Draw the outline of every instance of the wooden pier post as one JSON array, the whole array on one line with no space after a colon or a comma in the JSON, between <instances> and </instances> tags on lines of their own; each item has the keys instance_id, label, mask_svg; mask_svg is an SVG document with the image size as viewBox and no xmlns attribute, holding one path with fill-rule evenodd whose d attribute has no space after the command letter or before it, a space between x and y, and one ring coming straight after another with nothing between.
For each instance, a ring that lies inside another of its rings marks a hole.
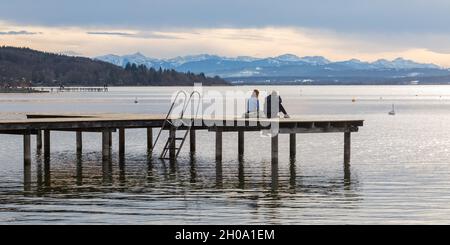
<instances>
[{"instance_id":1,"label":"wooden pier post","mask_svg":"<svg viewBox=\"0 0 450 245\"><path fill-rule=\"evenodd\" d=\"M243 189L245 188L245 175L244 162L242 158L238 160L238 188Z\"/></svg>"},{"instance_id":2,"label":"wooden pier post","mask_svg":"<svg viewBox=\"0 0 450 245\"><path fill-rule=\"evenodd\" d=\"M195 129L192 129L191 127L190 132L190 153L193 154L195 153L196 149L196 133Z\"/></svg>"},{"instance_id":3,"label":"wooden pier post","mask_svg":"<svg viewBox=\"0 0 450 245\"><path fill-rule=\"evenodd\" d=\"M111 158L111 149L110 145L111 137L111 131L109 130L103 130L102 133L102 153L103 161L109 161Z\"/></svg>"},{"instance_id":4,"label":"wooden pier post","mask_svg":"<svg viewBox=\"0 0 450 245\"><path fill-rule=\"evenodd\" d=\"M153 149L153 128L147 128L147 153L152 153Z\"/></svg>"},{"instance_id":5,"label":"wooden pier post","mask_svg":"<svg viewBox=\"0 0 450 245\"><path fill-rule=\"evenodd\" d=\"M242 159L244 155L244 142L245 144L244 135L244 131L238 131L238 155L239 159Z\"/></svg>"},{"instance_id":6,"label":"wooden pier post","mask_svg":"<svg viewBox=\"0 0 450 245\"><path fill-rule=\"evenodd\" d=\"M42 159L40 155L40 153L36 158L36 174L37 186L38 188L42 187L44 183L43 180L43 168Z\"/></svg>"},{"instance_id":7,"label":"wooden pier post","mask_svg":"<svg viewBox=\"0 0 450 245\"><path fill-rule=\"evenodd\" d=\"M102 165L103 181L106 185L112 183L112 174L111 153L111 130L105 128L102 132Z\"/></svg>"},{"instance_id":8,"label":"wooden pier post","mask_svg":"<svg viewBox=\"0 0 450 245\"><path fill-rule=\"evenodd\" d=\"M24 186L25 190L28 190L31 183L31 145L30 134L24 134L23 143L24 164L24 169L23 167L24 173Z\"/></svg>"},{"instance_id":9,"label":"wooden pier post","mask_svg":"<svg viewBox=\"0 0 450 245\"><path fill-rule=\"evenodd\" d=\"M290 184L290 188L294 190L296 189L296 176L297 178L296 171L296 163L295 159L290 159L290 164L289 168L290 174L289 182Z\"/></svg>"},{"instance_id":10,"label":"wooden pier post","mask_svg":"<svg viewBox=\"0 0 450 245\"><path fill-rule=\"evenodd\" d=\"M222 146L223 141L222 137L223 133L221 129L217 128L216 131L216 161L218 162L222 161L222 150L223 144Z\"/></svg>"},{"instance_id":11,"label":"wooden pier post","mask_svg":"<svg viewBox=\"0 0 450 245\"><path fill-rule=\"evenodd\" d=\"M81 154L82 152L82 131L77 131L76 134L76 150L77 154Z\"/></svg>"},{"instance_id":12,"label":"wooden pier post","mask_svg":"<svg viewBox=\"0 0 450 245\"><path fill-rule=\"evenodd\" d=\"M277 164L278 164L278 148L279 136L278 134L276 135L271 137L271 153L272 165Z\"/></svg>"},{"instance_id":13,"label":"wooden pier post","mask_svg":"<svg viewBox=\"0 0 450 245\"><path fill-rule=\"evenodd\" d=\"M40 130L37 131L36 140L36 145L37 151L41 151L42 149L42 131Z\"/></svg>"},{"instance_id":14,"label":"wooden pier post","mask_svg":"<svg viewBox=\"0 0 450 245\"><path fill-rule=\"evenodd\" d=\"M278 151L279 135L277 134L271 138L271 167L272 187L272 191L276 191L278 188Z\"/></svg>"},{"instance_id":15,"label":"wooden pier post","mask_svg":"<svg viewBox=\"0 0 450 245\"><path fill-rule=\"evenodd\" d=\"M125 159L125 130L124 128L120 128L119 131L119 162L123 163Z\"/></svg>"},{"instance_id":16,"label":"wooden pier post","mask_svg":"<svg viewBox=\"0 0 450 245\"><path fill-rule=\"evenodd\" d=\"M76 184L77 186L81 186L83 182L83 171L82 156L81 152L79 153L77 153L76 166Z\"/></svg>"},{"instance_id":17,"label":"wooden pier post","mask_svg":"<svg viewBox=\"0 0 450 245\"><path fill-rule=\"evenodd\" d=\"M289 137L290 143L290 159L295 159L296 157L296 135L294 132L292 135L291 133Z\"/></svg>"},{"instance_id":18,"label":"wooden pier post","mask_svg":"<svg viewBox=\"0 0 450 245\"><path fill-rule=\"evenodd\" d=\"M351 133L349 132L345 132L344 135L344 165L346 166L350 165L351 147Z\"/></svg>"},{"instance_id":19,"label":"wooden pier post","mask_svg":"<svg viewBox=\"0 0 450 245\"><path fill-rule=\"evenodd\" d=\"M49 160L50 158L50 130L44 130L44 158L45 160Z\"/></svg>"},{"instance_id":20,"label":"wooden pier post","mask_svg":"<svg viewBox=\"0 0 450 245\"><path fill-rule=\"evenodd\" d=\"M169 140L170 138L169 147L169 156L170 160L175 160L176 158L176 128L172 127L171 127L169 131Z\"/></svg>"},{"instance_id":21,"label":"wooden pier post","mask_svg":"<svg viewBox=\"0 0 450 245\"><path fill-rule=\"evenodd\" d=\"M125 172L125 141L126 143L125 136L126 136L125 132L125 128L119 128L119 179L120 183L124 184L126 179Z\"/></svg>"},{"instance_id":22,"label":"wooden pier post","mask_svg":"<svg viewBox=\"0 0 450 245\"><path fill-rule=\"evenodd\" d=\"M44 146L44 182L45 186L50 186L51 184L51 180L50 161L50 144L51 146L50 137L50 130L44 130L44 140L43 138Z\"/></svg>"}]
</instances>

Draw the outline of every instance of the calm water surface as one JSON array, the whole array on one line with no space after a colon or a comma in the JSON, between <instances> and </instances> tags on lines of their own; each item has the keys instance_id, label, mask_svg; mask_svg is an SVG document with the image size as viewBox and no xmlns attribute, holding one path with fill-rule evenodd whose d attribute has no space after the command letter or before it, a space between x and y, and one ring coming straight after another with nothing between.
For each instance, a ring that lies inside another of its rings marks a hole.
<instances>
[{"instance_id":1,"label":"calm water surface","mask_svg":"<svg viewBox=\"0 0 450 245\"><path fill-rule=\"evenodd\" d=\"M279 187L271 186L270 140L257 133L246 133L245 158L239 162L237 155L237 133L224 133L224 157L221 168L215 164L213 134L201 131L197 133L197 154L191 157L186 146L176 164L159 161L156 156L150 159L146 155L145 130L127 130L125 167L119 166L117 141L118 135L114 133L112 173L103 171L101 157L101 136L97 133L85 133L81 159L75 154L75 134L68 132L52 132L51 173L45 173L41 154L35 151L33 136L33 183L30 191L24 191L23 181L22 136L0 135L0 224L398 224L450 224L450 86L290 86L278 87L289 113L307 118L346 118L365 119L365 126L352 136L352 160L349 177L343 173L343 134L306 134L297 136L297 158L294 163L288 159L288 136L280 135ZM27 112L72 112L157 113L163 113L168 109L170 96L177 88L112 88L106 93L0 94L0 119L23 118ZM249 91L254 87L211 88L212 89ZM396 104L397 116L387 116L392 104ZM273 88L261 86L261 91ZM140 104L133 104L136 96Z\"/></svg>"}]
</instances>

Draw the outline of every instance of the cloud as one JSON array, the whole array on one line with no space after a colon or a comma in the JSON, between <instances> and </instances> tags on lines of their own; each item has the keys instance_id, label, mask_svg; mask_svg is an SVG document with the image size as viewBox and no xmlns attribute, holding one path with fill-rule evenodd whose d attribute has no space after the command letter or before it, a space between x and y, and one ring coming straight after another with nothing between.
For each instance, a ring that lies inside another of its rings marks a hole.
<instances>
[{"instance_id":1,"label":"cloud","mask_svg":"<svg viewBox=\"0 0 450 245\"><path fill-rule=\"evenodd\" d=\"M152 39L183 39L178 33L164 32L141 32L134 35L134 37Z\"/></svg>"},{"instance_id":2,"label":"cloud","mask_svg":"<svg viewBox=\"0 0 450 245\"><path fill-rule=\"evenodd\" d=\"M275 56L286 53L292 53L299 56L320 55L335 61L353 58L370 61L380 58L393 59L400 56L426 63L432 62L443 66L450 67L450 54L445 53L448 41L450 41L450 35L438 36L433 34L416 37L412 34L399 33L395 35L387 36L379 33L370 35L341 33L324 29L284 27L248 28L180 28L163 31L148 29L108 29L96 30L92 28L70 27L21 26L8 23L0 24L0 28L11 27L17 30L25 29L31 32L41 32L43 35L21 36L2 36L2 43L15 46L24 46L45 51L58 52L62 50L70 50L78 54L93 57L110 53L122 55L139 51L149 56L159 58L167 58L184 55L207 53L225 56L251 56L262 57Z\"/></svg>"},{"instance_id":3,"label":"cloud","mask_svg":"<svg viewBox=\"0 0 450 245\"><path fill-rule=\"evenodd\" d=\"M154 39L180 39L180 37L178 37L172 33L165 34L163 33L149 32L143 31L134 33L128 32L120 32L100 31L87 31L89 32L85 32L89 35L93 35L114 36L129 37L133 38Z\"/></svg>"},{"instance_id":4,"label":"cloud","mask_svg":"<svg viewBox=\"0 0 450 245\"><path fill-rule=\"evenodd\" d=\"M88 33L86 34L93 35L101 35L118 36L134 36L134 34L132 33L118 32L114 32L98 31L90 31L85 33Z\"/></svg>"},{"instance_id":5,"label":"cloud","mask_svg":"<svg viewBox=\"0 0 450 245\"><path fill-rule=\"evenodd\" d=\"M446 33L450 32L450 1L444 0L380 0L374 1L364 0L319 0L315 1L305 0L226 0L154 0L150 1L142 0L132 0L128 1L116 0L85 0L71 1L49 0L15 0L3 5L0 9L0 16L4 20L26 25L67 26L89 27L93 26L139 28L162 28L261 28L273 26L278 27L296 27L328 29L344 32L379 32Z\"/></svg>"},{"instance_id":6,"label":"cloud","mask_svg":"<svg viewBox=\"0 0 450 245\"><path fill-rule=\"evenodd\" d=\"M0 35L32 35L43 34L40 32L31 32L23 30L19 31L14 31L0 32Z\"/></svg>"}]
</instances>

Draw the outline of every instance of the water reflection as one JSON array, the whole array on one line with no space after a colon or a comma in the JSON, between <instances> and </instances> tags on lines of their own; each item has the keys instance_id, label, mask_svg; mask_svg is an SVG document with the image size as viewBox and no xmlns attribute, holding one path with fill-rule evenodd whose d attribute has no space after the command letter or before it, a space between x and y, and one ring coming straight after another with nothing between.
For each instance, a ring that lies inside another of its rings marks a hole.
<instances>
[{"instance_id":1,"label":"water reflection","mask_svg":"<svg viewBox=\"0 0 450 245\"><path fill-rule=\"evenodd\" d=\"M42 158L42 154L41 150L38 150L36 153L36 169L37 181L37 185L38 187L42 187L43 183L43 171Z\"/></svg>"},{"instance_id":2,"label":"water reflection","mask_svg":"<svg viewBox=\"0 0 450 245\"><path fill-rule=\"evenodd\" d=\"M51 179L49 168L43 167L41 155L36 154L36 161L37 189L23 193L29 196L52 196L58 200L62 201L66 198L106 200L114 200L121 198L131 205L135 203L141 203L142 198L154 200L144 205L155 206L155 213L164 206L157 206L164 202L177 203L173 205L191 207L192 204L205 199L215 200L209 205L218 205L219 200L228 200L225 205L232 203L245 203L246 207L253 210L247 214L263 216L275 225L282 214L281 209L289 208L296 203L323 202L328 199L332 202L345 200L346 204L351 207L350 203L359 201L356 179L350 179L350 166L344 167L344 174L337 173L338 178L327 176L308 176L303 174L302 169L296 160L292 159L287 163L281 162L274 165L269 162L253 162L249 159L241 158L236 161L213 161L193 155L187 155L176 161L163 161L141 155L132 155L123 160L113 158L108 161L103 160L101 153L77 154L67 158L67 152L59 153L55 152L52 157L52 164Z\"/></svg>"},{"instance_id":3,"label":"water reflection","mask_svg":"<svg viewBox=\"0 0 450 245\"><path fill-rule=\"evenodd\" d=\"M165 182L178 182L184 186L183 178L195 186L202 186L206 188L210 187L208 184L211 179L210 165L203 159L199 161L195 155L190 155L180 161L164 161L157 159L147 158L146 167L146 183ZM219 189L224 189L235 188L243 190L250 187L254 188L259 186L263 187L266 185L259 185L260 181L255 175L256 173L254 167L247 173L245 168L246 164L250 164L254 165L256 163L248 163L242 158L237 161L237 169L233 170L233 164L228 162L215 161L214 169L215 177L214 188ZM114 187L114 179L118 179L117 183L121 186L126 188L129 183L140 183L139 178L140 160L136 159L124 160L116 159L117 165L114 164L114 160L110 158L102 159L101 172L102 179L101 184ZM290 193L295 193L303 189L312 187L312 185L303 185L303 179L309 177L298 173L300 169L295 159L290 159L287 169L280 172L280 165L277 163L262 162L263 165L270 165L270 181L269 186L271 191L275 193L281 190L286 190ZM67 172L61 171L66 167L61 167L57 170L50 171L50 159L43 159L41 154L36 154L36 183L38 187L47 187L60 184L62 179L64 179ZM74 185L79 186L94 184L97 166L96 162L98 158L90 159L84 159L82 154L76 154L73 171L74 181ZM340 182L347 188L356 183L351 177L351 170L350 165L344 165L343 177ZM231 171L236 173L235 177L227 176L225 185L224 168L227 168L227 173ZM202 172L202 182L199 182L199 172ZM52 157L52 161L59 161ZM251 178L247 179L247 175L251 175ZM318 179L321 176L313 176ZM328 179L324 175L323 180ZM115 175L115 168L118 170ZM91 166L86 168L86 164Z\"/></svg>"},{"instance_id":4,"label":"water reflection","mask_svg":"<svg viewBox=\"0 0 450 245\"><path fill-rule=\"evenodd\" d=\"M350 187L351 183L351 175L350 164L344 164L344 184L346 187Z\"/></svg>"},{"instance_id":5,"label":"water reflection","mask_svg":"<svg viewBox=\"0 0 450 245\"><path fill-rule=\"evenodd\" d=\"M297 184L296 182L297 182L296 166L296 162L295 158L291 158L290 161L289 167L289 171L290 175L289 176L289 189L294 191L295 192Z\"/></svg>"},{"instance_id":6,"label":"water reflection","mask_svg":"<svg viewBox=\"0 0 450 245\"><path fill-rule=\"evenodd\" d=\"M276 193L278 191L279 179L279 171L278 160L276 161L272 160L271 169L271 189L273 193Z\"/></svg>"},{"instance_id":7,"label":"water reflection","mask_svg":"<svg viewBox=\"0 0 450 245\"><path fill-rule=\"evenodd\" d=\"M120 161L119 159L119 183L122 185L120 186L125 186L126 184L126 166L125 159L121 159Z\"/></svg>"},{"instance_id":8,"label":"water reflection","mask_svg":"<svg viewBox=\"0 0 450 245\"><path fill-rule=\"evenodd\" d=\"M50 187L51 185L51 175L50 162L50 158L44 157L44 186L46 187Z\"/></svg>"},{"instance_id":9,"label":"water reflection","mask_svg":"<svg viewBox=\"0 0 450 245\"><path fill-rule=\"evenodd\" d=\"M190 154L190 183L194 183L193 184L197 182L197 175L196 162L196 158L195 154Z\"/></svg>"},{"instance_id":10,"label":"water reflection","mask_svg":"<svg viewBox=\"0 0 450 245\"><path fill-rule=\"evenodd\" d=\"M239 157L239 159L238 164L239 162L238 171L238 188L241 189L245 189L245 179L244 162L245 164L244 159L243 157Z\"/></svg>"},{"instance_id":11,"label":"water reflection","mask_svg":"<svg viewBox=\"0 0 450 245\"><path fill-rule=\"evenodd\" d=\"M177 176L178 167L177 162L177 160L175 159L171 160L169 160L169 171L170 169L169 175L169 179L172 180L176 180Z\"/></svg>"},{"instance_id":12,"label":"water reflection","mask_svg":"<svg viewBox=\"0 0 450 245\"><path fill-rule=\"evenodd\" d=\"M151 157L147 157L147 176L146 180L147 183L151 183L155 181L154 174L154 168L153 161Z\"/></svg>"},{"instance_id":13,"label":"water reflection","mask_svg":"<svg viewBox=\"0 0 450 245\"><path fill-rule=\"evenodd\" d=\"M106 185L111 185L113 182L113 171L111 158L110 157L108 158L104 158L102 162L102 174L103 184Z\"/></svg>"},{"instance_id":14,"label":"water reflection","mask_svg":"<svg viewBox=\"0 0 450 245\"><path fill-rule=\"evenodd\" d=\"M223 166L222 161L218 160L216 160L216 188L218 189L222 189L223 187Z\"/></svg>"},{"instance_id":15,"label":"water reflection","mask_svg":"<svg viewBox=\"0 0 450 245\"><path fill-rule=\"evenodd\" d=\"M82 186L83 182L83 167L82 156L81 152L77 152L76 159L76 185L78 186Z\"/></svg>"}]
</instances>

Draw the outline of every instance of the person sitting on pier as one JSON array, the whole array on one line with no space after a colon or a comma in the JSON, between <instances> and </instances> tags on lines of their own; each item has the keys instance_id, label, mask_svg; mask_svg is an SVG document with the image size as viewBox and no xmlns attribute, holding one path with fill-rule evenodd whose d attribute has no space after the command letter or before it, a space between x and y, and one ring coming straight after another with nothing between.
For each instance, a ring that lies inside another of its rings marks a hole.
<instances>
[{"instance_id":1,"label":"person sitting on pier","mask_svg":"<svg viewBox=\"0 0 450 245\"><path fill-rule=\"evenodd\" d=\"M278 117L278 113L281 112L284 114L284 118L290 118L290 117L282 104L282 100L277 91L272 91L272 93L266 97L265 102L264 112L265 112L267 118L271 118Z\"/></svg>"},{"instance_id":2,"label":"person sitting on pier","mask_svg":"<svg viewBox=\"0 0 450 245\"><path fill-rule=\"evenodd\" d=\"M246 112L245 117L259 117L260 106L259 105L259 90L255 89L252 94L250 98L247 101L247 108Z\"/></svg>"}]
</instances>

